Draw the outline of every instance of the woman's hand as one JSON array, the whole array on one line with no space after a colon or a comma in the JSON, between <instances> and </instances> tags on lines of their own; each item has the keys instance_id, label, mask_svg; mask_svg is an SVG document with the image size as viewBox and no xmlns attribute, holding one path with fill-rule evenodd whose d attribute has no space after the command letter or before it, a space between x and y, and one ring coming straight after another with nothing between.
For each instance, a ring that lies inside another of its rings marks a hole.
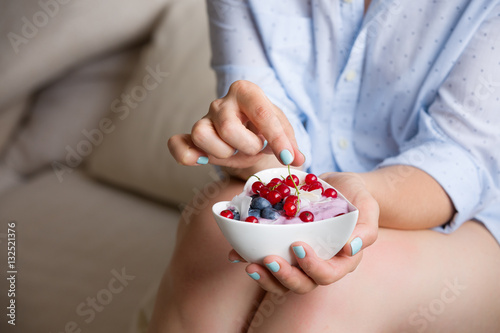
<instances>
[{"instance_id":1,"label":"woman's hand","mask_svg":"<svg viewBox=\"0 0 500 333\"><path fill-rule=\"evenodd\" d=\"M328 173L320 176L337 189L354 205L359 209L359 216L358 221L350 239L339 253L329 260L321 260L309 245L303 242L295 242L291 246L300 267L293 267L281 257L272 255L267 257L263 260L266 267L256 264L249 264L246 269L247 273L259 283L263 289L273 293L281 294L291 291L301 294L307 293L319 285L328 285L337 281L354 270L360 262L362 257L362 250L372 244L377 239L379 210L378 204L366 188L365 182L361 175L352 173ZM231 261L239 260L244 261L233 249L228 256Z\"/></svg>"},{"instance_id":2,"label":"woman's hand","mask_svg":"<svg viewBox=\"0 0 500 333\"><path fill-rule=\"evenodd\" d=\"M236 81L231 86L226 96L211 103L208 113L194 125L190 134L175 135L169 139L168 146L172 155L182 165L193 165L210 163L231 168L243 169L251 167L257 164L264 158L265 153L272 153L285 165L301 166L304 162L304 157L298 149L293 129L283 112L273 104L269 100L258 86L248 81ZM263 149L267 143L270 148Z\"/></svg>"}]
</instances>

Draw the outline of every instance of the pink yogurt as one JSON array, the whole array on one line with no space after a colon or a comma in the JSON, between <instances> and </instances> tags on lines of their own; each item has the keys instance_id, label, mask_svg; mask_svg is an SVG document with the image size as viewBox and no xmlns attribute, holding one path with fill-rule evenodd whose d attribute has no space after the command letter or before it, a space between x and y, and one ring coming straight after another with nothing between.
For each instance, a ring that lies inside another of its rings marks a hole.
<instances>
[{"instance_id":1,"label":"pink yogurt","mask_svg":"<svg viewBox=\"0 0 500 333\"><path fill-rule=\"evenodd\" d=\"M285 216L283 211L278 211L281 215L275 220L266 219L258 216L259 223L264 224L299 224L306 223L300 219L299 214L304 211L308 211L314 214L314 222L332 218L338 215L348 213L349 211L349 205L347 201L341 197L331 198L322 196L320 190L316 190L311 192L301 192L299 211L296 216L292 217ZM228 204L228 208L236 209L241 215L241 220L244 221L247 216L246 212L248 212L252 198L253 192L250 187L237 196ZM290 187L292 194L296 191L291 187ZM311 202L311 194L315 198Z\"/></svg>"},{"instance_id":2,"label":"pink yogurt","mask_svg":"<svg viewBox=\"0 0 500 333\"><path fill-rule=\"evenodd\" d=\"M323 198L325 199L317 202L313 202L305 207L300 207L300 212L309 211L313 213L314 217L314 222L334 217L340 214L346 214L349 210L347 201L341 198ZM271 220L262 218L258 218L260 224L297 224L306 223L301 220L298 215L294 217L288 217L284 215L279 216L277 220Z\"/></svg>"}]
</instances>

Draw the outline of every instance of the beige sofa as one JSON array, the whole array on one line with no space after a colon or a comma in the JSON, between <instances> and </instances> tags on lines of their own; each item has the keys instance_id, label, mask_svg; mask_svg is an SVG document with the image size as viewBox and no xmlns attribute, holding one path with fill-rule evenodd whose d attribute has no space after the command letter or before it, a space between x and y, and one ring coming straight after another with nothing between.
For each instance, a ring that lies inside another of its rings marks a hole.
<instances>
[{"instance_id":1,"label":"beige sofa","mask_svg":"<svg viewBox=\"0 0 500 333\"><path fill-rule=\"evenodd\" d=\"M146 325L157 284L172 254L180 211L193 194L218 177L210 166L188 167L178 166L168 153L165 142L173 133L188 132L194 121L204 114L215 95L215 76L209 68L210 55L205 0L150 0L146 1L44 0L38 2L24 0L6 2L0 5L0 224L1 261L0 301L2 308L0 332L142 332ZM10 222L16 222L15 296L8 296L7 237ZM8 323L6 306L15 299L15 326Z\"/></svg>"}]
</instances>

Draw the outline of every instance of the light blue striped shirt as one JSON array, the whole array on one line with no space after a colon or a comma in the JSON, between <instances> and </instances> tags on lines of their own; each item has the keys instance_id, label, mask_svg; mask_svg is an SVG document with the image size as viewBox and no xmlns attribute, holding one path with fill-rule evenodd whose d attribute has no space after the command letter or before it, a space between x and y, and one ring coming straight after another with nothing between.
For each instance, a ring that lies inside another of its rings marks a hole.
<instances>
[{"instance_id":1,"label":"light blue striped shirt","mask_svg":"<svg viewBox=\"0 0 500 333\"><path fill-rule=\"evenodd\" d=\"M424 170L441 184L454 203L457 213L452 221L439 229L448 233L472 217L482 221L500 241L500 1L482 0L429 1L374 0L364 16L364 0L208 0L213 55L212 64L218 76L218 96L224 96L232 82L243 79L257 83L272 101L285 112L294 128L300 148L307 158L306 166L310 172L343 171L363 172L394 164L411 165ZM406 176L404 167L401 173L388 180L393 187Z\"/></svg>"}]
</instances>

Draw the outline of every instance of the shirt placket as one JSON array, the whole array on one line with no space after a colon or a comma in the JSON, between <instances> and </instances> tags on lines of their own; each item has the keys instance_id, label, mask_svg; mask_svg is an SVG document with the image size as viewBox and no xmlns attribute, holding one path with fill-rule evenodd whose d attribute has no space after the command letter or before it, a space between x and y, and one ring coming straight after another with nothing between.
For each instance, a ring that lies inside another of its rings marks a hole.
<instances>
[{"instance_id":1,"label":"shirt placket","mask_svg":"<svg viewBox=\"0 0 500 333\"><path fill-rule=\"evenodd\" d=\"M353 127L353 119L357 104L361 83L361 76L364 59L367 38L366 29L362 28L357 35L353 43L349 40L350 49L347 49L348 55L347 60L338 77L336 83L332 106L333 109L329 118L330 137L332 153L339 168L344 171L359 171L361 168L357 164L353 143L352 131ZM352 2L345 0L341 10L349 11L344 14L352 17L352 8L346 9L347 5L356 5ZM359 6L354 10L361 11L361 16L364 8Z\"/></svg>"}]
</instances>

